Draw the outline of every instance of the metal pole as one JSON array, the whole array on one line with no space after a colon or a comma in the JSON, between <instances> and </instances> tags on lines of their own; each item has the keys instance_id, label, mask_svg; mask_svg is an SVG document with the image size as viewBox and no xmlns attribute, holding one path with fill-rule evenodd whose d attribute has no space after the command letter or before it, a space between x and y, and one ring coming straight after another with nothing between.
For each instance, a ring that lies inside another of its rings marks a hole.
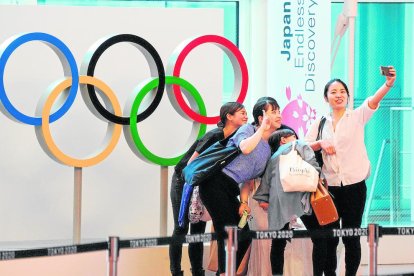
<instances>
[{"instance_id":1,"label":"metal pole","mask_svg":"<svg viewBox=\"0 0 414 276\"><path fill-rule=\"evenodd\" d=\"M73 218L73 243L76 244L80 243L81 239L81 216L82 194L82 168L74 167L74 197Z\"/></svg>"},{"instance_id":2,"label":"metal pole","mask_svg":"<svg viewBox=\"0 0 414 276\"><path fill-rule=\"evenodd\" d=\"M237 268L236 267L236 262L237 242L238 238L237 237L237 227L235 226L226 226L225 229L228 235L227 239L226 252L226 276L235 276Z\"/></svg>"},{"instance_id":3,"label":"metal pole","mask_svg":"<svg viewBox=\"0 0 414 276\"><path fill-rule=\"evenodd\" d=\"M119 254L119 237L109 237L109 243L108 262L108 266L107 273L108 271L108 276L117 276L117 265Z\"/></svg>"},{"instance_id":4,"label":"metal pole","mask_svg":"<svg viewBox=\"0 0 414 276\"><path fill-rule=\"evenodd\" d=\"M166 236L167 234L167 226L168 204L168 166L161 166L160 169L160 236Z\"/></svg>"},{"instance_id":5,"label":"metal pole","mask_svg":"<svg viewBox=\"0 0 414 276\"><path fill-rule=\"evenodd\" d=\"M355 39L355 17L349 17L349 31L348 58L348 86L350 94L349 101L348 105L349 109L354 109L355 88L354 83L355 75L354 77L355 49L354 41Z\"/></svg>"},{"instance_id":6,"label":"metal pole","mask_svg":"<svg viewBox=\"0 0 414 276\"><path fill-rule=\"evenodd\" d=\"M348 25L349 31L348 36L349 40L348 49L348 87L350 94L349 101L348 105L349 109L354 109L354 100L355 92L354 81L355 77L354 75L355 53L355 23L357 15L357 8L358 0L345 0L344 2L343 11L344 15L348 18Z\"/></svg>"},{"instance_id":7,"label":"metal pole","mask_svg":"<svg viewBox=\"0 0 414 276\"><path fill-rule=\"evenodd\" d=\"M365 222L368 223L369 215L369 213L371 206L373 198L373 196L377 182L379 171L383 158L383 154L385 149L385 145L388 143L390 143L390 140L388 139L384 139L382 143L382 144L381 148L376 167L373 179L369 196L366 204L365 213Z\"/></svg>"},{"instance_id":8,"label":"metal pole","mask_svg":"<svg viewBox=\"0 0 414 276\"><path fill-rule=\"evenodd\" d=\"M368 227L368 234L369 254L369 275L373 275L373 276L377 275L377 249L379 237L379 228L378 224L369 224Z\"/></svg>"}]
</instances>

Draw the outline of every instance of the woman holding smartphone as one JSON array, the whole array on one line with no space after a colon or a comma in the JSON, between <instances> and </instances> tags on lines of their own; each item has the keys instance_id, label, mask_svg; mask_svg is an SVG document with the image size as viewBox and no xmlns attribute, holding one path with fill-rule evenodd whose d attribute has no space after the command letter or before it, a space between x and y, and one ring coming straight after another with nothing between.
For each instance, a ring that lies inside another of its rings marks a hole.
<instances>
[{"instance_id":1,"label":"woman holding smartphone","mask_svg":"<svg viewBox=\"0 0 414 276\"><path fill-rule=\"evenodd\" d=\"M389 66L389 71L385 78L384 84L377 90L373 96L367 98L362 105L353 110L346 109L350 95L346 85L341 79L333 79L326 84L324 91L324 98L331 110L325 117L326 121L323 127L321 138L316 141L320 119L312 125L305 138L314 151L322 149L323 162L322 171L328 184L328 188L333 196L340 220L325 227L332 228L339 228L341 219L343 228L357 228L361 226L366 197L366 187L365 180L370 176L370 165L364 140L364 127L378 108L380 102L393 86L396 78L396 71L393 66ZM314 247L319 249L313 251L313 257L314 275L336 275L337 262L336 257L336 249L339 242L339 238L333 239L313 239ZM356 275L361 259L360 237L344 237L343 242L345 246L345 259L346 275Z\"/></svg>"}]
</instances>

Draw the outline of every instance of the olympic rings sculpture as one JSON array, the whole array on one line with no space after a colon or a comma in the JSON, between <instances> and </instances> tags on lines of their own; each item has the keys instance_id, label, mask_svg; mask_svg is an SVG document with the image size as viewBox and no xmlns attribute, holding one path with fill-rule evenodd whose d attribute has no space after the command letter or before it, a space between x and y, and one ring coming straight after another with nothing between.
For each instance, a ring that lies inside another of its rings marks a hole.
<instances>
[{"instance_id":1,"label":"olympic rings sculpture","mask_svg":"<svg viewBox=\"0 0 414 276\"><path fill-rule=\"evenodd\" d=\"M212 43L224 51L231 61L234 70L235 82L233 96L238 102L242 103L246 97L248 84L248 72L246 63L239 49L230 41L223 37L216 35L205 35L186 40L177 47L168 62L166 75L162 61L156 49L147 40L132 34L122 34L105 37L93 44L84 57L79 72L74 56L66 45L56 37L47 33L35 32L22 34L11 37L0 45L0 109L7 117L25 124L34 125L37 138L43 150L56 161L65 165L76 167L85 167L94 165L104 160L114 149L120 137L122 125L124 129L124 135L129 146L134 153L143 160L163 166L175 165L180 159L184 153L179 154L173 157L159 157L146 148L140 137L137 124L150 116L158 106L163 96L165 90L175 110L182 116L192 118L193 124L190 140L199 139L206 131L206 124L213 124L219 122L219 116L207 116L204 102L200 94L194 86L180 77L180 72L185 59L192 50L203 43ZM34 41L40 41L55 52L62 64L65 78L52 88L44 99L39 100L34 118L19 111L10 101L7 95L4 83L5 71L7 62L14 51L22 45ZM88 108L95 116L108 122L107 132L100 152L94 156L79 159L71 157L60 150L54 142L50 130L50 124L62 117L71 108L80 86L81 95ZM124 107L124 111L128 113L129 117L122 116L122 111L117 98L109 86L94 76L95 69L99 59L106 50L117 43L130 43L144 55L150 67L151 80L140 84L134 90ZM155 91L151 104L138 115L138 108L147 94ZM66 90L63 104L51 114L53 104L61 93ZM97 93L101 96L104 105L98 100ZM189 106L184 99L182 93L186 95Z\"/></svg>"}]
</instances>

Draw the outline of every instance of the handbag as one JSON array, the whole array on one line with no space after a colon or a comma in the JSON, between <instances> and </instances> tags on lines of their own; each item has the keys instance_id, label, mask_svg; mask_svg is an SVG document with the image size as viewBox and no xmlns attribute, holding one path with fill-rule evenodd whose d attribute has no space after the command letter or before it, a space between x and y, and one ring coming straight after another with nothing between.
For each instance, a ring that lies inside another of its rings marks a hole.
<instances>
[{"instance_id":1,"label":"handbag","mask_svg":"<svg viewBox=\"0 0 414 276\"><path fill-rule=\"evenodd\" d=\"M226 146L229 139L232 135L223 140L219 141L212 145L204 151L187 165L183 170L183 176L185 181L188 185L195 186L199 185L211 176L220 171L229 163L235 159L241 152L239 147L234 145Z\"/></svg>"},{"instance_id":2,"label":"handbag","mask_svg":"<svg viewBox=\"0 0 414 276\"><path fill-rule=\"evenodd\" d=\"M195 186L193 190L190 202L189 211L189 215L188 213L190 223L197 223L201 221L207 221L211 220L211 217L204 205L200 197L199 192L199 186Z\"/></svg>"},{"instance_id":3,"label":"handbag","mask_svg":"<svg viewBox=\"0 0 414 276\"><path fill-rule=\"evenodd\" d=\"M219 271L218 270L218 257L217 240L212 240L210 243L210 250L208 262L207 270L215 272ZM252 245L250 244L245 254L244 255L242 260L236 271L236 276L240 276L245 275L247 274ZM213 224L211 227L211 233L215 233L214 229Z\"/></svg>"},{"instance_id":4,"label":"handbag","mask_svg":"<svg viewBox=\"0 0 414 276\"><path fill-rule=\"evenodd\" d=\"M284 155L280 155L279 170L282 187L284 192L314 192L317 187L319 179L319 174L317 170L311 165L304 160L302 158L295 149L295 141L293 141L291 146L292 148L289 153Z\"/></svg>"},{"instance_id":5,"label":"handbag","mask_svg":"<svg viewBox=\"0 0 414 276\"><path fill-rule=\"evenodd\" d=\"M318 127L318 134L316 140L317 141L321 139L322 137L322 132L324 125L326 121L326 117L322 116ZM314 151L316 160L318 163L320 168L322 168L323 164L322 149L318 149L320 150Z\"/></svg>"},{"instance_id":6,"label":"handbag","mask_svg":"<svg viewBox=\"0 0 414 276\"><path fill-rule=\"evenodd\" d=\"M321 225L325 225L329 224L338 220L338 215L336 207L331 196L326 188L322 183L318 183L316 191L311 194L311 205L319 224Z\"/></svg>"},{"instance_id":7,"label":"handbag","mask_svg":"<svg viewBox=\"0 0 414 276\"><path fill-rule=\"evenodd\" d=\"M207 270L215 272L219 271L218 270L218 249L217 240L211 240L210 243L210 250L209 254ZM215 232L213 224L212 223L210 232L213 233Z\"/></svg>"}]
</instances>

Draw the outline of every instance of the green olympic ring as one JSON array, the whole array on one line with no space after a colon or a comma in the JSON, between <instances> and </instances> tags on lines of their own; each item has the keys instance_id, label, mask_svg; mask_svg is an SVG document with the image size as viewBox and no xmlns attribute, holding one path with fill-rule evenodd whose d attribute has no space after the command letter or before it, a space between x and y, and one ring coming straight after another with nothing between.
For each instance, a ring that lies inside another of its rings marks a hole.
<instances>
[{"instance_id":1,"label":"green olympic ring","mask_svg":"<svg viewBox=\"0 0 414 276\"><path fill-rule=\"evenodd\" d=\"M155 78L141 88L133 101L130 111L130 124L125 126L124 127L124 135L132 151L139 157L143 157L150 162L163 166L172 166L178 163L184 154L184 153L174 157L160 157L151 152L144 144L139 134L137 124L137 115L139 107L147 94L155 88L158 87L159 78ZM207 113L204 102L200 94L194 86L187 81L181 78L172 76L166 76L165 84L170 85L174 84L184 88L184 92L191 105L194 105L194 101L197 106L198 112L205 117ZM201 138L206 133L207 125L193 121L193 129L197 126L199 127L197 139ZM190 148L189 144L186 148Z\"/></svg>"}]
</instances>

